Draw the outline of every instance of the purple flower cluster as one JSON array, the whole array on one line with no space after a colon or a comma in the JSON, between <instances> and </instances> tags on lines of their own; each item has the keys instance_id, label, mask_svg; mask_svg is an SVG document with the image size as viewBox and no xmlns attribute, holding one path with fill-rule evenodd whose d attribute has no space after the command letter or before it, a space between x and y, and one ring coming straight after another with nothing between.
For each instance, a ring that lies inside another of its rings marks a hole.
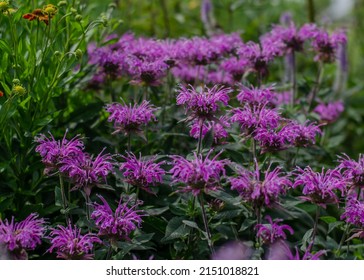
<instances>
[{"instance_id":1,"label":"purple flower cluster","mask_svg":"<svg viewBox=\"0 0 364 280\"><path fill-rule=\"evenodd\" d=\"M187 185L186 187L180 189L181 192L191 192L195 197L201 193L206 193L209 191L217 190L221 185L221 177L225 175L225 165L229 162L226 160L217 160L217 158L221 153L221 152L211 159L209 157L212 151L212 149L206 156L205 158L201 155L194 154L194 157L190 160L184 158L180 156L172 156L173 163L172 161L173 166L170 172L172 175L174 184L179 183L183 183Z\"/></svg>"},{"instance_id":2,"label":"purple flower cluster","mask_svg":"<svg viewBox=\"0 0 364 280\"><path fill-rule=\"evenodd\" d=\"M84 145L77 135L71 140L67 140L65 135L61 141L56 141L51 133L49 139L42 134L34 140L40 144L36 147L36 151L40 153L43 162L46 166L45 172L49 175L50 171L55 173L60 172L60 174L74 184L74 189L78 189L82 188L89 197L92 188L106 182L106 177L113 169L112 156L109 154L102 154L103 152L94 157L84 151Z\"/></svg>"},{"instance_id":3,"label":"purple flower cluster","mask_svg":"<svg viewBox=\"0 0 364 280\"><path fill-rule=\"evenodd\" d=\"M313 111L318 114L321 123L327 124L335 122L344 110L344 105L342 101L334 101L336 102L326 103L328 104L323 103L319 103L315 108Z\"/></svg>"},{"instance_id":4,"label":"purple flower cluster","mask_svg":"<svg viewBox=\"0 0 364 280\"><path fill-rule=\"evenodd\" d=\"M350 223L364 230L364 204L358 200L354 199L350 199L347 204L345 208L345 210L341 217L341 219L345 219L347 223ZM361 237L364 237L364 233L363 236Z\"/></svg>"},{"instance_id":5,"label":"purple flower cluster","mask_svg":"<svg viewBox=\"0 0 364 280\"><path fill-rule=\"evenodd\" d=\"M101 184L106 183L106 178L113 170L113 160L111 154L103 154L102 155L103 151L94 158L88 154L85 153L83 158L75 160L70 158L64 160L60 170L74 185L73 190L79 189L83 189L87 196L90 196L91 191L93 187Z\"/></svg>"},{"instance_id":6,"label":"purple flower cluster","mask_svg":"<svg viewBox=\"0 0 364 280\"><path fill-rule=\"evenodd\" d=\"M114 130L113 134L120 133L127 135L134 133L134 134L141 135L143 131L142 127L146 125L151 121L156 119L154 113L157 109L147 101L143 101L140 105L136 104L132 106L131 104L127 105L118 103L108 104L106 107L106 111L110 113L110 115L107 120L114 123Z\"/></svg>"},{"instance_id":7,"label":"purple flower cluster","mask_svg":"<svg viewBox=\"0 0 364 280\"><path fill-rule=\"evenodd\" d=\"M248 103L252 106L257 106L262 104L266 104L269 105L270 103L274 98L275 94L272 88L271 87L263 88L255 88L253 87L249 88L245 86L242 86L241 90L237 96L237 99L241 104Z\"/></svg>"},{"instance_id":8,"label":"purple flower cluster","mask_svg":"<svg viewBox=\"0 0 364 280\"><path fill-rule=\"evenodd\" d=\"M145 190L151 193L150 187L155 185L158 183L162 183L165 172L160 166L165 163L164 161L156 163L156 158L155 156L148 159L139 156L139 160L133 153L128 153L127 156L123 156L124 162L120 164L119 168L128 183L134 186Z\"/></svg>"},{"instance_id":9,"label":"purple flower cluster","mask_svg":"<svg viewBox=\"0 0 364 280\"><path fill-rule=\"evenodd\" d=\"M124 203L120 200L116 209L115 212L113 211L107 202L103 197L99 195L99 197L103 204L94 203L94 210L91 215L91 217L94 221L99 230L98 235L107 237L113 242L120 239L125 240L129 240L129 237L132 232L141 227L143 212L140 210L136 210L137 204L131 207L128 206L128 202Z\"/></svg>"},{"instance_id":10,"label":"purple flower cluster","mask_svg":"<svg viewBox=\"0 0 364 280\"><path fill-rule=\"evenodd\" d=\"M352 186L359 187L361 188L364 187L364 157L361 153L359 156L358 162L350 158L346 155L344 153L344 156L340 156L339 159L340 165L337 167L339 168L343 171L343 175Z\"/></svg>"},{"instance_id":11,"label":"purple flower cluster","mask_svg":"<svg viewBox=\"0 0 364 280\"><path fill-rule=\"evenodd\" d=\"M98 47L94 44L87 49L90 57L89 63L98 66L97 78L94 80L103 81L110 79L120 78L126 76L134 83L152 86L160 85L170 68L185 68L188 66L203 66L217 61L227 55L233 53L242 43L240 35L236 33L229 35L223 34L215 35L208 39L204 38L196 37L189 39L182 38L177 40L159 40L144 38L136 38L133 34L127 33L122 36L116 43L103 47Z\"/></svg>"},{"instance_id":12,"label":"purple flower cluster","mask_svg":"<svg viewBox=\"0 0 364 280\"><path fill-rule=\"evenodd\" d=\"M315 61L321 61L324 63L330 63L334 62L337 55L338 48L342 44L346 44L347 40L346 35L343 30L338 30L334 32L331 36L326 30L316 27L316 28L311 35L313 39L311 44L315 52L316 52Z\"/></svg>"},{"instance_id":13,"label":"purple flower cluster","mask_svg":"<svg viewBox=\"0 0 364 280\"><path fill-rule=\"evenodd\" d=\"M188 88L182 85L179 91L177 98L177 105L184 105L189 115L189 120L193 120L197 119L200 121L211 120L215 118L215 113L219 110L220 104L227 106L229 99L229 94L232 90L229 88L215 86L211 88L206 87L198 89L197 90L190 85Z\"/></svg>"},{"instance_id":14,"label":"purple flower cluster","mask_svg":"<svg viewBox=\"0 0 364 280\"><path fill-rule=\"evenodd\" d=\"M294 233L293 229L289 225L285 225L285 224L280 225L278 224L284 220L280 219L275 219L274 222L270 216L266 216L265 219L268 220L269 224L260 224L256 225L255 229L257 232L257 237L261 238L264 243L268 244L272 244L277 240L287 239L287 236L285 231L288 231L292 236Z\"/></svg>"},{"instance_id":15,"label":"purple flower cluster","mask_svg":"<svg viewBox=\"0 0 364 280\"><path fill-rule=\"evenodd\" d=\"M261 172L257 163L254 171L250 171L243 168L239 168L238 172L238 176L230 178L231 189L237 191L242 199L243 200L250 203L255 207L267 206L270 207L276 203L280 195L284 195L286 191L292 184L286 175L285 176L279 167L277 167L270 172L268 168L264 173L264 178L261 178Z\"/></svg>"},{"instance_id":16,"label":"purple flower cluster","mask_svg":"<svg viewBox=\"0 0 364 280\"><path fill-rule=\"evenodd\" d=\"M225 129L230 128L230 124L227 116L221 116L219 119L211 121L207 121L203 123L202 132L202 137L204 138L206 134L210 131L211 131L213 135L214 143L216 144L220 143L221 140L226 138L228 137L228 133ZM196 119L192 124L191 126L190 133L191 136L197 139L200 137L200 122Z\"/></svg>"},{"instance_id":17,"label":"purple flower cluster","mask_svg":"<svg viewBox=\"0 0 364 280\"><path fill-rule=\"evenodd\" d=\"M74 227L70 224L66 227L60 225L56 228L51 228L51 233L50 231L49 237L51 241L51 246L47 251L51 253L55 250L58 258L69 260L88 260L93 258L92 250L95 243L102 243L100 239L94 234L90 233L83 235L81 234L81 230L75 226Z\"/></svg>"},{"instance_id":18,"label":"purple flower cluster","mask_svg":"<svg viewBox=\"0 0 364 280\"><path fill-rule=\"evenodd\" d=\"M14 218L13 216L10 222L6 219L4 221L0 219L0 244L5 244L7 249L12 252L14 257L23 259L27 257L26 250L34 250L37 246L41 244L41 238L43 237L45 230L45 223L44 219L38 217L38 213L32 213L24 220L20 222L14 222Z\"/></svg>"},{"instance_id":19,"label":"purple flower cluster","mask_svg":"<svg viewBox=\"0 0 364 280\"><path fill-rule=\"evenodd\" d=\"M241 108L235 108L231 111L232 115L230 119L232 122L236 122L240 124L241 128L247 135L251 135L256 129L260 128L273 129L278 127L281 120L281 116L276 110L267 108L267 106L265 105L254 106L246 105Z\"/></svg>"},{"instance_id":20,"label":"purple flower cluster","mask_svg":"<svg viewBox=\"0 0 364 280\"><path fill-rule=\"evenodd\" d=\"M241 80L244 75L250 72L256 73L260 79L268 75L268 66L276 57L303 51L306 43L310 44L315 56L315 60L326 63L333 62L341 45L346 44L346 34L340 30L330 34L326 31L313 24L306 24L301 27L296 27L291 19L283 25L275 25L271 31L261 37L260 41L243 43L240 34L236 33L228 34L215 34L208 38L200 37L160 40L137 37L129 33L124 34L116 43L101 47L92 44L88 49L89 63L98 66L97 75L92 80L92 84L98 88L98 83L108 80L126 77L133 83L151 86L160 85L169 72L184 83L194 84L198 81L210 84L222 84L233 85ZM212 7L210 1L204 1L202 8L202 18L208 33L213 34L214 20L211 13Z\"/></svg>"},{"instance_id":21,"label":"purple flower cluster","mask_svg":"<svg viewBox=\"0 0 364 280\"><path fill-rule=\"evenodd\" d=\"M73 159L77 160L78 158L83 157L84 144L78 135L70 140L66 139L67 131L62 139L63 140L55 140L54 136L49 132L50 137L48 139L44 134L40 134L35 140L38 144L35 150L41 155L42 161L45 165L44 173L49 174L52 172L57 172L65 159Z\"/></svg>"},{"instance_id":22,"label":"purple flower cluster","mask_svg":"<svg viewBox=\"0 0 364 280\"><path fill-rule=\"evenodd\" d=\"M340 191L342 195L346 192L347 180L342 176L338 169L329 169L325 172L324 167L321 172L317 172L313 171L311 167L306 167L304 170L298 167L295 172L296 176L294 183L292 186L294 188L301 186L303 187L302 192L304 195L303 199L309 201L322 207L326 209L326 205L335 203L336 205L339 200L336 192Z\"/></svg>"}]
</instances>

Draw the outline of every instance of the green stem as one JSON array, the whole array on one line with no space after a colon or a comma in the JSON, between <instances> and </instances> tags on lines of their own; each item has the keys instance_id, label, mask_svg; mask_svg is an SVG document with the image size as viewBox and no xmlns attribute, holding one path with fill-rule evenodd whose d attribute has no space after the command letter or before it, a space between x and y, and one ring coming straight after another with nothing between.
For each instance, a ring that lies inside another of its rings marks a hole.
<instances>
[{"instance_id":1,"label":"green stem","mask_svg":"<svg viewBox=\"0 0 364 280\"><path fill-rule=\"evenodd\" d=\"M309 245L306 250L306 253L311 251L314 244L317 233L318 226L318 222L320 213L320 209L319 206L316 206L316 213L314 225L312 234L311 241Z\"/></svg>"},{"instance_id":2,"label":"green stem","mask_svg":"<svg viewBox=\"0 0 364 280\"><path fill-rule=\"evenodd\" d=\"M296 62L295 53L293 50L292 53L289 55L291 56L290 59L292 75L291 74L292 94L292 107L294 107L296 101L297 95L297 89L296 72Z\"/></svg>"},{"instance_id":3,"label":"green stem","mask_svg":"<svg viewBox=\"0 0 364 280\"><path fill-rule=\"evenodd\" d=\"M165 29L165 37L169 37L170 35L170 29L169 18L167 5L165 0L160 0L160 2L162 9L163 16Z\"/></svg>"},{"instance_id":4,"label":"green stem","mask_svg":"<svg viewBox=\"0 0 364 280\"><path fill-rule=\"evenodd\" d=\"M61 174L59 174L59 177L61 192L62 206L64 213L67 225L70 221L69 216L67 212L68 205L66 196L65 191L63 178Z\"/></svg>"},{"instance_id":5,"label":"green stem","mask_svg":"<svg viewBox=\"0 0 364 280\"><path fill-rule=\"evenodd\" d=\"M320 88L322 82L324 66L322 62L320 62L319 65L319 67L315 83L314 87L310 95L309 102L308 112L311 110L313 105L316 98L316 96Z\"/></svg>"},{"instance_id":6,"label":"green stem","mask_svg":"<svg viewBox=\"0 0 364 280\"><path fill-rule=\"evenodd\" d=\"M90 196L86 194L85 193L86 199L86 212L87 220L90 221L91 219L91 207L90 209L91 203ZM89 230L90 232L90 227Z\"/></svg>"},{"instance_id":7,"label":"green stem","mask_svg":"<svg viewBox=\"0 0 364 280\"><path fill-rule=\"evenodd\" d=\"M130 153L131 149L131 135L129 132L128 136L127 149L128 153Z\"/></svg>"},{"instance_id":8,"label":"green stem","mask_svg":"<svg viewBox=\"0 0 364 280\"><path fill-rule=\"evenodd\" d=\"M136 187L135 201L134 204L136 205L138 203L138 199L140 188L138 187Z\"/></svg>"},{"instance_id":9,"label":"green stem","mask_svg":"<svg viewBox=\"0 0 364 280\"><path fill-rule=\"evenodd\" d=\"M110 245L109 245L107 254L106 259L106 260L110 260L111 259L112 251L111 241L110 240Z\"/></svg>"},{"instance_id":10,"label":"green stem","mask_svg":"<svg viewBox=\"0 0 364 280\"><path fill-rule=\"evenodd\" d=\"M210 247L211 254L214 254L215 252L212 243L210 230L209 230L207 217L204 205L203 193L202 192L199 196L200 207L201 207L202 212L202 216L206 233L207 234L207 238L209 249Z\"/></svg>"},{"instance_id":11,"label":"green stem","mask_svg":"<svg viewBox=\"0 0 364 280\"><path fill-rule=\"evenodd\" d=\"M199 155L201 152L202 146L203 130L203 120L200 120L199 136L198 141L197 151L197 155Z\"/></svg>"},{"instance_id":12,"label":"green stem","mask_svg":"<svg viewBox=\"0 0 364 280\"><path fill-rule=\"evenodd\" d=\"M308 18L309 22L315 22L315 13L314 0L307 0L308 16Z\"/></svg>"}]
</instances>

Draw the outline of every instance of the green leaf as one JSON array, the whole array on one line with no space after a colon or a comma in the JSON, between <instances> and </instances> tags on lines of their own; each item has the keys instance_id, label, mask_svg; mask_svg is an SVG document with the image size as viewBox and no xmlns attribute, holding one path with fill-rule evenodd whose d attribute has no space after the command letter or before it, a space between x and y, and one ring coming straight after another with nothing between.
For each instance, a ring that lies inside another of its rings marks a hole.
<instances>
[{"instance_id":1,"label":"green leaf","mask_svg":"<svg viewBox=\"0 0 364 280\"><path fill-rule=\"evenodd\" d=\"M212 126L211 128L205 135L202 142L202 147L205 149L210 149L214 141L214 127Z\"/></svg>"},{"instance_id":2,"label":"green leaf","mask_svg":"<svg viewBox=\"0 0 364 280\"><path fill-rule=\"evenodd\" d=\"M241 216L245 216L242 209L238 209L234 210L229 210L220 212L216 214L213 218L214 219L230 219Z\"/></svg>"},{"instance_id":3,"label":"green leaf","mask_svg":"<svg viewBox=\"0 0 364 280\"><path fill-rule=\"evenodd\" d=\"M305 234L302 239L302 245L300 249L303 251L305 251L310 241L311 243L312 232L313 234L313 229L309 229L311 230L308 230Z\"/></svg>"},{"instance_id":4,"label":"green leaf","mask_svg":"<svg viewBox=\"0 0 364 280\"><path fill-rule=\"evenodd\" d=\"M188 226L192 228L194 228L198 230L200 230L200 229L197 224L196 222L187 220L183 220L182 222Z\"/></svg>"},{"instance_id":5,"label":"green leaf","mask_svg":"<svg viewBox=\"0 0 364 280\"><path fill-rule=\"evenodd\" d=\"M166 211L170 209L169 208L168 206L160 208L145 209L145 212L150 216L156 216L160 215Z\"/></svg>"},{"instance_id":6,"label":"green leaf","mask_svg":"<svg viewBox=\"0 0 364 280\"><path fill-rule=\"evenodd\" d=\"M165 235L163 239L160 241L165 242L180 238L185 237L189 234L190 230L190 228L185 224L182 222L187 218L183 217L173 217L168 223L166 229Z\"/></svg>"},{"instance_id":7,"label":"green leaf","mask_svg":"<svg viewBox=\"0 0 364 280\"><path fill-rule=\"evenodd\" d=\"M330 224L335 222L338 220L334 217L330 216L324 216L320 217L320 220L324 221L325 223Z\"/></svg>"},{"instance_id":8,"label":"green leaf","mask_svg":"<svg viewBox=\"0 0 364 280\"><path fill-rule=\"evenodd\" d=\"M330 233L336 228L344 224L344 222L342 221L335 221L337 222L333 222L329 224L328 229L328 234Z\"/></svg>"},{"instance_id":9,"label":"green leaf","mask_svg":"<svg viewBox=\"0 0 364 280\"><path fill-rule=\"evenodd\" d=\"M239 232L242 232L249 228L256 223L256 220L249 219L245 219L241 226L239 230Z\"/></svg>"}]
</instances>

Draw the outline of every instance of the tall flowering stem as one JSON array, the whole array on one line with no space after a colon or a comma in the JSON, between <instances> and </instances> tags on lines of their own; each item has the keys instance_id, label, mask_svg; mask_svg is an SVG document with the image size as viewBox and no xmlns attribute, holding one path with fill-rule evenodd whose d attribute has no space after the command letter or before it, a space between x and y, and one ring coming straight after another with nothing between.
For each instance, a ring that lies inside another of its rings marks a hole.
<instances>
[{"instance_id":1,"label":"tall flowering stem","mask_svg":"<svg viewBox=\"0 0 364 280\"><path fill-rule=\"evenodd\" d=\"M309 101L309 105L308 110L310 111L312 108L318 92L321 85L323 76L324 64L321 62L319 62L319 67L315 83L314 87L311 93L310 94Z\"/></svg>"},{"instance_id":2,"label":"tall flowering stem","mask_svg":"<svg viewBox=\"0 0 364 280\"><path fill-rule=\"evenodd\" d=\"M313 229L311 237L311 241L307 248L306 249L305 255L311 253L312 248L314 244L317 233L318 226L318 222L320 214L320 208L317 204L316 209L315 220Z\"/></svg>"},{"instance_id":3,"label":"tall flowering stem","mask_svg":"<svg viewBox=\"0 0 364 280\"><path fill-rule=\"evenodd\" d=\"M62 175L59 172L59 177L61 193L62 205L66 221L68 224L70 221L69 216L67 211L68 205L66 195L65 193L64 182Z\"/></svg>"},{"instance_id":4,"label":"tall flowering stem","mask_svg":"<svg viewBox=\"0 0 364 280\"><path fill-rule=\"evenodd\" d=\"M292 107L295 105L297 96L297 87L296 68L296 61L295 52L293 51L287 55L288 57L288 63L290 64L291 76L291 82L292 90L291 88L292 94L292 99L291 103Z\"/></svg>"},{"instance_id":5,"label":"tall flowering stem","mask_svg":"<svg viewBox=\"0 0 364 280\"><path fill-rule=\"evenodd\" d=\"M200 120L199 123L199 135L198 139L197 154L198 156L201 153L202 147L203 130L203 126L204 124L203 120Z\"/></svg>"},{"instance_id":6,"label":"tall flowering stem","mask_svg":"<svg viewBox=\"0 0 364 280\"><path fill-rule=\"evenodd\" d=\"M208 221L205 208L204 203L203 193L202 192L199 196L199 201L202 212L202 217L204 224L205 229L207 236L208 245L210 249L212 255L213 254L215 253L213 246L211 237L211 233L208 225Z\"/></svg>"}]
</instances>

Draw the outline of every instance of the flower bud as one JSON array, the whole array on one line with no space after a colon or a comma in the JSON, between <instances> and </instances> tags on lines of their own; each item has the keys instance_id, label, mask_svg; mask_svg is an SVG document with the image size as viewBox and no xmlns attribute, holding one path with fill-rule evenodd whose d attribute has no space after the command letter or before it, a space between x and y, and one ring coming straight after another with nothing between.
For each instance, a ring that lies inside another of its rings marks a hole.
<instances>
[{"instance_id":1,"label":"flower bud","mask_svg":"<svg viewBox=\"0 0 364 280\"><path fill-rule=\"evenodd\" d=\"M76 14L77 12L77 10L73 8L70 9L71 13Z\"/></svg>"},{"instance_id":2,"label":"flower bud","mask_svg":"<svg viewBox=\"0 0 364 280\"><path fill-rule=\"evenodd\" d=\"M76 58L77 57L79 60L81 58L83 54L82 50L78 49L75 51Z\"/></svg>"},{"instance_id":3,"label":"flower bud","mask_svg":"<svg viewBox=\"0 0 364 280\"><path fill-rule=\"evenodd\" d=\"M18 95L25 95L27 91L26 90L22 85L18 84L19 85L14 85L12 89L12 93Z\"/></svg>"},{"instance_id":4,"label":"flower bud","mask_svg":"<svg viewBox=\"0 0 364 280\"><path fill-rule=\"evenodd\" d=\"M67 4L67 2L65 1L61 1L56 5L59 7L66 6Z\"/></svg>"},{"instance_id":5,"label":"flower bud","mask_svg":"<svg viewBox=\"0 0 364 280\"><path fill-rule=\"evenodd\" d=\"M9 2L7 1L0 1L0 12L3 12L8 10L9 8Z\"/></svg>"},{"instance_id":6,"label":"flower bud","mask_svg":"<svg viewBox=\"0 0 364 280\"><path fill-rule=\"evenodd\" d=\"M82 15L78 14L75 16L75 20L79 22L83 19Z\"/></svg>"},{"instance_id":7,"label":"flower bud","mask_svg":"<svg viewBox=\"0 0 364 280\"><path fill-rule=\"evenodd\" d=\"M13 79L13 82L12 80L13 85L20 85L20 80L18 79Z\"/></svg>"},{"instance_id":8,"label":"flower bud","mask_svg":"<svg viewBox=\"0 0 364 280\"><path fill-rule=\"evenodd\" d=\"M102 16L102 22L105 28L106 27L108 26L108 20L106 16Z\"/></svg>"}]
</instances>

